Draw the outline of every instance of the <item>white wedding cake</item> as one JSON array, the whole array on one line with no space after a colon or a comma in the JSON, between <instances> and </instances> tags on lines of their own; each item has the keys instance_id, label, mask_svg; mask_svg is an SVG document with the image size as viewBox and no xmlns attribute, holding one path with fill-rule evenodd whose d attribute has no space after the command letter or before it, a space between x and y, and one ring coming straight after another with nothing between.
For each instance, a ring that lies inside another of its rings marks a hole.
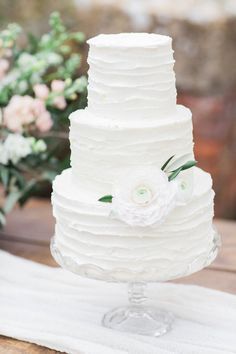
<instances>
[{"instance_id":1,"label":"white wedding cake","mask_svg":"<svg viewBox=\"0 0 236 354\"><path fill-rule=\"evenodd\" d=\"M191 111L185 107L176 104L176 93L172 41L170 37L156 34L138 33L123 33L111 35L100 35L89 40L90 48L88 58L89 66L88 105L87 109L75 111L70 117L71 166L54 180L52 196L53 212L56 219L55 244L63 256L73 259L88 273L96 278L102 278L105 273L115 280L130 280L136 274L138 279L153 280L164 280L171 279L201 268L212 250L215 232L212 225L214 192L210 175L194 165Z\"/></svg>"}]
</instances>

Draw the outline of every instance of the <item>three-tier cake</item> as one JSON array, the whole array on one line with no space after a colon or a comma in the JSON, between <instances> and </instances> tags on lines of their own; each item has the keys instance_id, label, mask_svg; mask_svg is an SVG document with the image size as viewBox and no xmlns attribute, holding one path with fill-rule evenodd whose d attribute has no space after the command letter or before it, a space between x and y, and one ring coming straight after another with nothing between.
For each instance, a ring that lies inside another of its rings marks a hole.
<instances>
[{"instance_id":1,"label":"three-tier cake","mask_svg":"<svg viewBox=\"0 0 236 354\"><path fill-rule=\"evenodd\" d=\"M212 223L214 194L210 175L197 167L172 173L190 160L194 160L192 133L192 119L190 109L176 104L176 94L172 40L167 36L143 33L123 33L112 35L100 35L89 40L90 48L88 58L89 65L88 108L71 113L70 119L71 167L54 180L52 199L54 215L56 219L55 244L62 255L67 256L84 266L97 278L106 273L116 280L130 280L135 274L146 280L162 280L171 279L201 268L212 248L214 235Z\"/></svg>"}]
</instances>

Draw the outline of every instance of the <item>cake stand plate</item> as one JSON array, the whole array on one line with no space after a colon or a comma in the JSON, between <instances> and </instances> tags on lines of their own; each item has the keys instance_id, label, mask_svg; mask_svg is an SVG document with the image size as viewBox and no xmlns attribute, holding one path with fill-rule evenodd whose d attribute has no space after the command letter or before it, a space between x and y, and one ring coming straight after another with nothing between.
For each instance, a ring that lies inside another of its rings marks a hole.
<instances>
[{"instance_id":1,"label":"cake stand plate","mask_svg":"<svg viewBox=\"0 0 236 354\"><path fill-rule=\"evenodd\" d=\"M214 235L211 250L198 256L194 261L187 265L178 265L176 271L172 271L172 274L167 277L163 277L160 269L141 269L135 272L125 268L113 269L106 269L90 264L81 263L80 259L67 254L62 253L58 246L55 237L51 241L51 253L58 264L62 267L74 273L84 277L111 282L128 282L128 288L129 305L113 309L103 316L102 324L106 327L125 332L129 332L143 335L156 336L163 335L171 329L174 317L171 313L154 307L145 305L147 298L145 295L146 284L149 282L166 281L186 276L196 272L209 265L215 258L218 252L221 242L218 232L214 229Z\"/></svg>"}]
</instances>

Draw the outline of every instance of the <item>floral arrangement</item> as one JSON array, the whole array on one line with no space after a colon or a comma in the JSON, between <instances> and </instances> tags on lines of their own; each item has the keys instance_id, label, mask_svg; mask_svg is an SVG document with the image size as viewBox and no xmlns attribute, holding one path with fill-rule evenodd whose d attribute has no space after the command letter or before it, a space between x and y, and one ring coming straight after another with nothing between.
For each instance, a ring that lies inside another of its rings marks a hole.
<instances>
[{"instance_id":1,"label":"floral arrangement","mask_svg":"<svg viewBox=\"0 0 236 354\"><path fill-rule=\"evenodd\" d=\"M165 221L170 212L174 209L176 205L183 205L191 198L193 189L193 175L189 169L198 163L194 160L187 161L188 155L185 155L174 160L174 156L170 157L161 168L154 166L150 166L138 168L134 168L125 171L125 173L117 178L117 183L114 184L113 194L102 197L97 201L107 203L112 203L111 212L112 216L132 226L143 226L160 225Z\"/></svg>"},{"instance_id":2,"label":"floral arrangement","mask_svg":"<svg viewBox=\"0 0 236 354\"><path fill-rule=\"evenodd\" d=\"M52 13L49 20L50 31L39 38L30 34L26 36L18 24L9 24L7 28L0 32L0 181L3 187L1 188L0 225L5 224L5 214L9 212L18 201L22 206L41 183L49 182L63 169L67 167L69 162L68 151L63 152L64 143L67 139L68 121L68 116L74 109L83 108L86 104L86 78L82 76L76 79L76 74L81 62L81 57L78 53L78 48L85 40L83 33L79 32L68 32L63 23L58 13Z\"/></svg>"}]
</instances>

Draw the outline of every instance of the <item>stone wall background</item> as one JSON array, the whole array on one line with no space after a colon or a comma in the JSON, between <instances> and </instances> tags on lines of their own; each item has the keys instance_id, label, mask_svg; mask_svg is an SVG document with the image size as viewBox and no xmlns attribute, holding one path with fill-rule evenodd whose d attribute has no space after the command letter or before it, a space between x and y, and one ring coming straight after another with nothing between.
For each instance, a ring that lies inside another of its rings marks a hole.
<instances>
[{"instance_id":1,"label":"stone wall background","mask_svg":"<svg viewBox=\"0 0 236 354\"><path fill-rule=\"evenodd\" d=\"M191 109L193 113L195 148L195 153L201 167L212 174L216 193L216 205L215 210L217 216L236 219L236 89L236 0L178 0L178 3L170 0L107 0L0 0L0 28L9 22L17 22L33 33L44 33L48 28L48 18L51 12L56 10L60 11L64 20L69 28L84 31L88 37L101 33L136 32L140 31L162 33L172 36L176 62L175 68L176 72L178 92L178 101ZM85 45L83 71L87 71L86 58L87 48Z\"/></svg>"}]
</instances>

